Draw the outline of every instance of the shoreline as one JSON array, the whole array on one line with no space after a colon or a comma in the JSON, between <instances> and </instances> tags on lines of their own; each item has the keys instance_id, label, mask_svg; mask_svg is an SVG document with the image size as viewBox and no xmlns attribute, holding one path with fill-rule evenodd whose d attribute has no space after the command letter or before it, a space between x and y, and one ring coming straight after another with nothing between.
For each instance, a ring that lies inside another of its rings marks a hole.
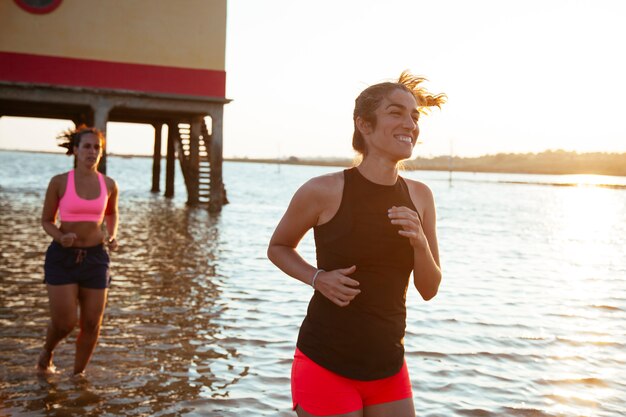
<instances>
[{"instance_id":1,"label":"shoreline","mask_svg":"<svg viewBox=\"0 0 626 417\"><path fill-rule=\"evenodd\" d=\"M626 177L626 170L615 172L617 173L597 172L592 172L586 169L558 170L544 170L528 168L526 169L513 169L504 167L500 168L478 167L451 167L438 165L422 166L419 160L409 160L403 162L403 171L427 171L479 173L510 174L539 175L597 175L621 177ZM353 160L332 161L322 160L302 160L296 161L273 159L247 158L225 158L224 161L235 162L258 163L285 165L324 166L349 167L354 166Z\"/></svg>"},{"instance_id":2,"label":"shoreline","mask_svg":"<svg viewBox=\"0 0 626 417\"><path fill-rule=\"evenodd\" d=\"M470 158L441 156L430 158L417 158L403 162L403 171L434 171L507 174L546 175L600 175L620 177L626 177L626 154L606 153L579 153L563 151L546 151L536 154L503 154L487 155ZM354 165L355 159L341 158L306 158L290 157L285 159L269 158L225 157L224 162L237 162L285 165L349 167ZM0 152L16 152L46 154L65 155L60 152L0 148ZM111 153L107 155L122 158L152 158L151 155L132 155Z\"/></svg>"}]
</instances>

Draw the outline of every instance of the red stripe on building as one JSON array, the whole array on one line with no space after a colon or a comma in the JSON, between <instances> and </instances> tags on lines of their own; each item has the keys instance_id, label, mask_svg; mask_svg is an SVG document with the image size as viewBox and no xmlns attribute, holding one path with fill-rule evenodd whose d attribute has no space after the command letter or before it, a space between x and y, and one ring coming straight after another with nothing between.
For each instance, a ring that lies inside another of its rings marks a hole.
<instances>
[{"instance_id":1,"label":"red stripe on building","mask_svg":"<svg viewBox=\"0 0 626 417\"><path fill-rule=\"evenodd\" d=\"M6 52L0 52L0 81L18 82L64 86L128 90L152 93L162 93L225 98L225 87L226 75L225 71L195 69L81 59L37 55Z\"/></svg>"}]
</instances>

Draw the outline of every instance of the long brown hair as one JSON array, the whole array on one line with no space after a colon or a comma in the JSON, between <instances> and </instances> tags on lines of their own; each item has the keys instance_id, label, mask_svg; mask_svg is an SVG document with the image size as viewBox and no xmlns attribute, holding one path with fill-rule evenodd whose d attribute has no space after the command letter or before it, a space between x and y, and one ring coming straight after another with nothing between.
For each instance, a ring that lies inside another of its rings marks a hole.
<instances>
[{"instance_id":1,"label":"long brown hair","mask_svg":"<svg viewBox=\"0 0 626 417\"><path fill-rule=\"evenodd\" d=\"M67 149L66 155L73 155L74 151L73 150L74 146L79 146L82 136L86 134L93 134L97 136L100 142L101 147L105 147L105 138L103 133L98 129L94 127L90 127L84 124L82 124L73 129L68 129L57 136L58 147L59 146Z\"/></svg>"}]
</instances>

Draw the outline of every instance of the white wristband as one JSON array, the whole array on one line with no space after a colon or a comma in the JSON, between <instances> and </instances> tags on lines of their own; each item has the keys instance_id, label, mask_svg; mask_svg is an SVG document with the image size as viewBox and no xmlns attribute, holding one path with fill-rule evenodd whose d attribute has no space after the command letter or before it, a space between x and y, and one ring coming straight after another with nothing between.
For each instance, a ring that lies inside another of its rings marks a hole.
<instances>
[{"instance_id":1,"label":"white wristband","mask_svg":"<svg viewBox=\"0 0 626 417\"><path fill-rule=\"evenodd\" d=\"M325 272L325 271L321 269L317 269L317 270L314 275L311 282L311 286L315 289L315 283L318 276L320 272Z\"/></svg>"}]
</instances>

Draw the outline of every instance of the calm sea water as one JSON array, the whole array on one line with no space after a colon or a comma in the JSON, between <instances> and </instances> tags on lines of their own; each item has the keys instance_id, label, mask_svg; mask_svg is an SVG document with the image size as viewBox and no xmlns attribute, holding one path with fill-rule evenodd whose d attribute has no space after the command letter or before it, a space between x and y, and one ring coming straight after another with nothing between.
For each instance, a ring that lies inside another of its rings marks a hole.
<instances>
[{"instance_id":1,"label":"calm sea water","mask_svg":"<svg viewBox=\"0 0 626 417\"><path fill-rule=\"evenodd\" d=\"M179 172L174 200L150 193L151 160L142 158L109 158L109 173L120 185L120 250L112 255L114 278L100 341L85 378L71 379L75 333L57 348L55 362L61 373L44 378L34 375L35 360L43 342L47 316L47 300L42 282L43 255L49 240L38 223L47 181L52 175L67 170L72 162L64 156L0 151L0 415L21 416L101 415L106 416L291 416L289 373L297 333L312 289L280 273L264 256L269 237L297 187L309 178L340 168L225 163L224 174L230 203L219 216L185 206L186 192ZM423 303L412 286L409 291L406 348L418 416L622 416L626 407L626 189L588 186L558 187L531 183L599 182L626 185L626 178L562 177L455 173L451 184L442 172L409 172L404 175L424 181L433 189L438 204L440 245L444 278L438 297ZM300 246L305 258L314 261L313 238L308 234Z\"/></svg>"}]
</instances>

